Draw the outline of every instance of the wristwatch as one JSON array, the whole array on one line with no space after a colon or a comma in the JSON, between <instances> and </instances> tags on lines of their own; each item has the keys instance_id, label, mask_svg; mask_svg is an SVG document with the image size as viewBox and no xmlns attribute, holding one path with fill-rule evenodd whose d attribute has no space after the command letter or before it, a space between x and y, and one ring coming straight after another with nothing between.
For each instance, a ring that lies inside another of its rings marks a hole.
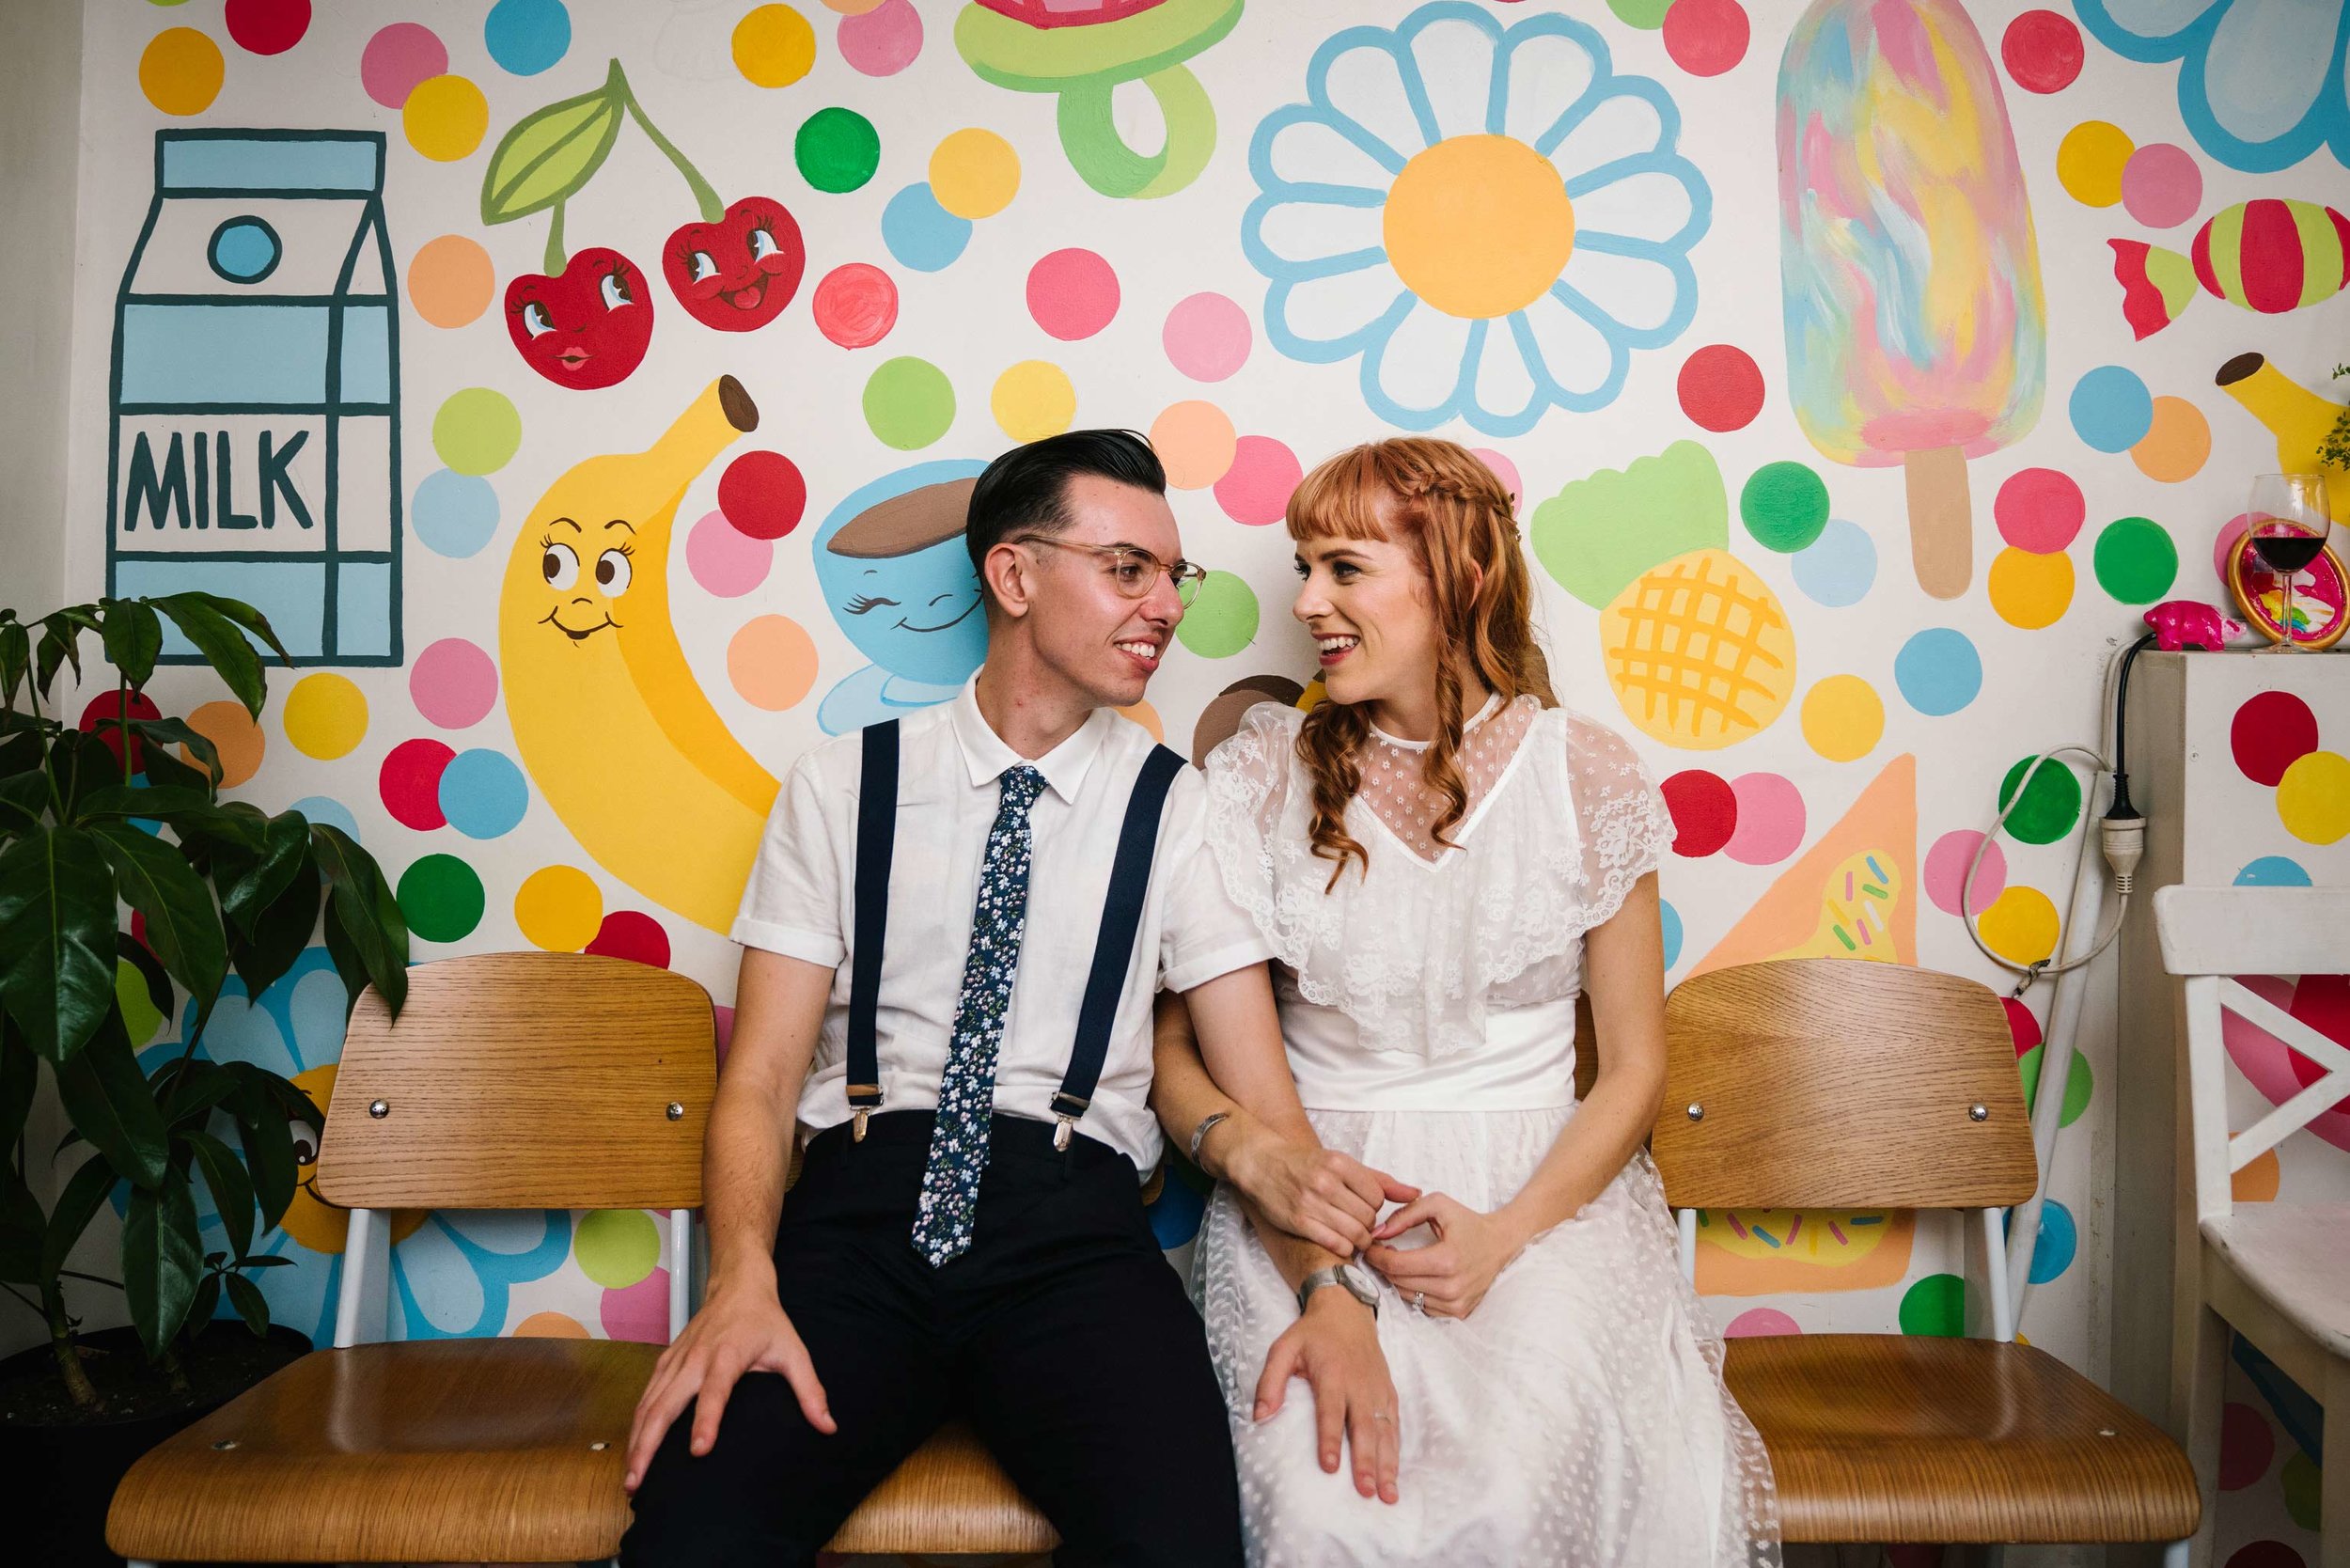
<instances>
[{"instance_id":1,"label":"wristwatch","mask_svg":"<svg viewBox=\"0 0 2350 1568\"><path fill-rule=\"evenodd\" d=\"M1340 1263L1315 1271L1307 1276L1298 1288L1297 1296L1300 1312L1304 1311L1312 1294L1324 1286L1337 1285L1371 1309L1375 1320L1378 1309L1377 1293L1368 1278L1351 1263Z\"/></svg>"}]
</instances>

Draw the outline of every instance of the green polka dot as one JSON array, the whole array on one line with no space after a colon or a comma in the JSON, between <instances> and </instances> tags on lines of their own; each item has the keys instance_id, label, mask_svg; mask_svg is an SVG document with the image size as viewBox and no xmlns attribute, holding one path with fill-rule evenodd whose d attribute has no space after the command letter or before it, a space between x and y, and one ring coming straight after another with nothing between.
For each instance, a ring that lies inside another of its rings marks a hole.
<instances>
[{"instance_id":1,"label":"green polka dot","mask_svg":"<svg viewBox=\"0 0 2350 1568\"><path fill-rule=\"evenodd\" d=\"M1919 1336L1963 1337L1965 1330L1966 1288L1962 1277L1947 1273L1928 1276L1918 1280L1905 1292L1899 1308L1899 1324L1903 1333Z\"/></svg>"},{"instance_id":2,"label":"green polka dot","mask_svg":"<svg viewBox=\"0 0 2350 1568\"><path fill-rule=\"evenodd\" d=\"M1630 26L1647 30L1661 29L1666 13L1670 8L1671 0L1607 0L1608 7L1618 20Z\"/></svg>"},{"instance_id":3,"label":"green polka dot","mask_svg":"<svg viewBox=\"0 0 2350 1568\"><path fill-rule=\"evenodd\" d=\"M1740 494L1740 515L1749 534L1763 547L1782 554L1804 549L1819 538L1829 518L1828 492L1823 478L1800 462L1783 461L1766 464L1748 478Z\"/></svg>"},{"instance_id":4,"label":"green polka dot","mask_svg":"<svg viewBox=\"0 0 2350 1568\"><path fill-rule=\"evenodd\" d=\"M871 179L878 166L880 146L878 134L872 123L858 113L840 107L828 107L809 117L801 126L794 140L794 159L803 177L816 189L836 194L856 190Z\"/></svg>"},{"instance_id":5,"label":"green polka dot","mask_svg":"<svg viewBox=\"0 0 2350 1568\"><path fill-rule=\"evenodd\" d=\"M504 466L515 455L521 437L520 416L509 398L492 389L476 386L457 392L443 402L433 419L431 437L434 449L444 465L459 474L485 476Z\"/></svg>"},{"instance_id":6,"label":"green polka dot","mask_svg":"<svg viewBox=\"0 0 2350 1568\"><path fill-rule=\"evenodd\" d=\"M151 992L148 979L131 960L118 958L116 993L128 1035L134 1045L143 1046L151 1042L164 1020L164 1007L159 1007Z\"/></svg>"},{"instance_id":7,"label":"green polka dot","mask_svg":"<svg viewBox=\"0 0 2350 1568\"><path fill-rule=\"evenodd\" d=\"M624 1289L638 1283L651 1273L659 1261L660 1231L651 1215L643 1210L594 1211L581 1218L574 1238L574 1255L583 1272L596 1283L607 1289Z\"/></svg>"},{"instance_id":8,"label":"green polka dot","mask_svg":"<svg viewBox=\"0 0 2350 1568\"><path fill-rule=\"evenodd\" d=\"M2296 1448L2280 1467L2280 1478L2287 1514L2295 1525L2313 1533L2320 1531L2322 1523L2320 1468L2307 1454Z\"/></svg>"},{"instance_id":9,"label":"green polka dot","mask_svg":"<svg viewBox=\"0 0 2350 1568\"><path fill-rule=\"evenodd\" d=\"M2093 1090L2093 1075L2086 1057L2077 1050L2073 1054L2060 1117L2060 1126L2070 1126L2089 1105ZM2028 1106L2035 1103L2044 1046L2035 1045L2019 1058L2019 1072Z\"/></svg>"},{"instance_id":10,"label":"green polka dot","mask_svg":"<svg viewBox=\"0 0 2350 1568\"><path fill-rule=\"evenodd\" d=\"M485 909L485 892L479 877L468 864L453 855L435 854L419 858L403 872L397 886L397 901L413 934L428 940L446 943L460 940L476 930Z\"/></svg>"},{"instance_id":11,"label":"green polka dot","mask_svg":"<svg viewBox=\"0 0 2350 1568\"><path fill-rule=\"evenodd\" d=\"M917 357L902 356L886 361L869 378L863 396L863 412L876 438L900 450L916 449L935 442L947 431L954 417L956 398L946 375L933 365Z\"/></svg>"},{"instance_id":12,"label":"green polka dot","mask_svg":"<svg viewBox=\"0 0 2350 1568\"><path fill-rule=\"evenodd\" d=\"M1230 572L1211 571L1176 630L1179 639L1192 651L1207 658L1223 658L1238 652L1250 645L1260 623L1260 606L1255 593L1243 579Z\"/></svg>"},{"instance_id":13,"label":"green polka dot","mask_svg":"<svg viewBox=\"0 0 2350 1568\"><path fill-rule=\"evenodd\" d=\"M2144 517L2127 517L2108 525L2098 537L2093 555L2095 576L2110 596L2124 604L2150 604L2159 600L2174 582L2178 566L2177 550L2166 528Z\"/></svg>"},{"instance_id":14,"label":"green polka dot","mask_svg":"<svg viewBox=\"0 0 2350 1568\"><path fill-rule=\"evenodd\" d=\"M2075 774L2060 760L2045 760L2031 776L2030 785L2005 823L2005 831L2020 841L2036 844L2051 843L2074 829L2082 807L2082 790ZM2031 757L2019 760L2007 773L1998 791L1998 806L2005 810L2032 762Z\"/></svg>"}]
</instances>

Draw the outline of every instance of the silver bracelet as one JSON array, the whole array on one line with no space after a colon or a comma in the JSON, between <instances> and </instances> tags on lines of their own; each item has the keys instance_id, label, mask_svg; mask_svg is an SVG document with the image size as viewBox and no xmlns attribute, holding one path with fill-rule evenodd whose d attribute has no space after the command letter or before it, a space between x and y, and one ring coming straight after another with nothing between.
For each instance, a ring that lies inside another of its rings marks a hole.
<instances>
[{"instance_id":1,"label":"silver bracelet","mask_svg":"<svg viewBox=\"0 0 2350 1568\"><path fill-rule=\"evenodd\" d=\"M1204 1137L1215 1126L1230 1119L1230 1113L1220 1111L1207 1116L1198 1125L1189 1139L1189 1156L1192 1163L1198 1167Z\"/></svg>"}]
</instances>

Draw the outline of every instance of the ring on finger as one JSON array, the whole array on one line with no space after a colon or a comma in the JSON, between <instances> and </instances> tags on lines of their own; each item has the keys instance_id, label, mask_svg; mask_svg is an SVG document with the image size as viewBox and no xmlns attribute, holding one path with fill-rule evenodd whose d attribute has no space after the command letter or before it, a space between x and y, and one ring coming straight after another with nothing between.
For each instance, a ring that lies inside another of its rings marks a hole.
<instances>
[{"instance_id":1,"label":"ring on finger","mask_svg":"<svg viewBox=\"0 0 2350 1568\"><path fill-rule=\"evenodd\" d=\"M1382 1410L1371 1413L1373 1420L1379 1422L1389 1422L1392 1419L1389 1412Z\"/></svg>"},{"instance_id":2,"label":"ring on finger","mask_svg":"<svg viewBox=\"0 0 2350 1568\"><path fill-rule=\"evenodd\" d=\"M1415 1292L1411 1305L1413 1310L1417 1313L1424 1313L1425 1291Z\"/></svg>"}]
</instances>

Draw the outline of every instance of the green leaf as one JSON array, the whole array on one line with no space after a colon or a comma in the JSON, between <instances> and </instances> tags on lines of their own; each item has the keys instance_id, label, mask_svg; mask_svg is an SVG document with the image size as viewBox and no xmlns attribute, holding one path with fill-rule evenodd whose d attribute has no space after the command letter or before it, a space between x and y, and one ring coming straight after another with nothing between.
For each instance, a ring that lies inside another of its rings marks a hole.
<instances>
[{"instance_id":1,"label":"green leaf","mask_svg":"<svg viewBox=\"0 0 2350 1568\"><path fill-rule=\"evenodd\" d=\"M231 1098L245 1162L264 1229L278 1225L290 1202L298 1183L298 1167L289 1121L268 1091L247 1083Z\"/></svg>"},{"instance_id":2,"label":"green leaf","mask_svg":"<svg viewBox=\"0 0 2350 1568\"><path fill-rule=\"evenodd\" d=\"M404 1004L407 988L408 931L390 886L373 859L343 832L328 824L313 823L310 828L318 863L329 886L329 907L358 969L384 999L394 1019ZM360 987L350 984L352 972L338 956L336 962L349 987L351 1004L354 1006ZM334 947L330 926L330 954Z\"/></svg>"},{"instance_id":3,"label":"green leaf","mask_svg":"<svg viewBox=\"0 0 2350 1568\"><path fill-rule=\"evenodd\" d=\"M186 1322L203 1273L198 1224L187 1173L170 1167L157 1191L133 1190L123 1226L123 1280L132 1318L151 1360L160 1356Z\"/></svg>"},{"instance_id":4,"label":"green leaf","mask_svg":"<svg viewBox=\"0 0 2350 1568\"><path fill-rule=\"evenodd\" d=\"M84 627L62 610L43 619L43 635L36 651L36 687L43 700L48 699L54 677L61 666L70 664L78 681L83 674L79 652L79 636Z\"/></svg>"},{"instance_id":5,"label":"green leaf","mask_svg":"<svg viewBox=\"0 0 2350 1568\"><path fill-rule=\"evenodd\" d=\"M110 1009L86 1046L55 1069L61 1102L74 1128L138 1188L151 1189L160 1182L168 1163L167 1135L162 1111L138 1063L118 1014Z\"/></svg>"},{"instance_id":6,"label":"green leaf","mask_svg":"<svg viewBox=\"0 0 2350 1568\"><path fill-rule=\"evenodd\" d=\"M254 920L292 883L299 869L309 860L310 843L307 821L298 813L289 811L269 820L264 831L264 847L257 862L222 891L223 911L243 931L250 932Z\"/></svg>"},{"instance_id":7,"label":"green leaf","mask_svg":"<svg viewBox=\"0 0 2350 1568\"><path fill-rule=\"evenodd\" d=\"M139 819L175 823L180 816L208 812L217 809L209 790L178 786L128 786L117 783L86 792L79 802L78 819L85 821L100 818L123 820Z\"/></svg>"},{"instance_id":8,"label":"green leaf","mask_svg":"<svg viewBox=\"0 0 2350 1568\"><path fill-rule=\"evenodd\" d=\"M200 601L214 612L245 630L278 655L281 662L290 665L291 657L261 611L247 603L225 596L199 591L192 591L173 597Z\"/></svg>"},{"instance_id":9,"label":"green leaf","mask_svg":"<svg viewBox=\"0 0 2350 1568\"><path fill-rule=\"evenodd\" d=\"M39 1203L24 1182L18 1176L12 1162L0 1167L0 1281L20 1284L37 1284L40 1279L39 1262L46 1223Z\"/></svg>"},{"instance_id":10,"label":"green leaf","mask_svg":"<svg viewBox=\"0 0 2350 1568\"><path fill-rule=\"evenodd\" d=\"M267 1301L256 1285L241 1274L230 1273L222 1276L230 1300L252 1333L258 1337L266 1337L270 1325L270 1314Z\"/></svg>"},{"instance_id":11,"label":"green leaf","mask_svg":"<svg viewBox=\"0 0 2350 1568\"><path fill-rule=\"evenodd\" d=\"M55 1062L70 1058L98 1028L114 1005L116 902L111 874L94 836L77 828L36 828L0 851L0 997L36 1052Z\"/></svg>"},{"instance_id":12,"label":"green leaf","mask_svg":"<svg viewBox=\"0 0 2350 1568\"><path fill-rule=\"evenodd\" d=\"M38 1084L38 1058L10 1016L0 1011L0 1161L6 1161L21 1140Z\"/></svg>"},{"instance_id":13,"label":"green leaf","mask_svg":"<svg viewBox=\"0 0 2350 1568\"><path fill-rule=\"evenodd\" d=\"M159 718L155 719L134 719L131 726L133 732L162 746L183 745L194 755L216 790L220 786L224 774L215 745L211 739L180 719ZM149 753L148 774L150 783L164 783L155 774Z\"/></svg>"},{"instance_id":14,"label":"green leaf","mask_svg":"<svg viewBox=\"0 0 2350 1568\"><path fill-rule=\"evenodd\" d=\"M40 1278L53 1280L63 1267L83 1233L121 1179L102 1153L86 1160L60 1193L48 1221L40 1257Z\"/></svg>"},{"instance_id":15,"label":"green leaf","mask_svg":"<svg viewBox=\"0 0 2350 1568\"><path fill-rule=\"evenodd\" d=\"M198 1131L187 1134L185 1140L192 1151L232 1247L232 1256L242 1256L250 1249L253 1233L255 1197L253 1184L243 1165L225 1144L209 1134Z\"/></svg>"},{"instance_id":16,"label":"green leaf","mask_svg":"<svg viewBox=\"0 0 2350 1568\"><path fill-rule=\"evenodd\" d=\"M0 706L12 707L31 666L29 628L12 619L0 623Z\"/></svg>"},{"instance_id":17,"label":"green leaf","mask_svg":"<svg viewBox=\"0 0 2350 1568\"><path fill-rule=\"evenodd\" d=\"M242 1269L250 1269L287 1266L292 1266L296 1260L281 1255L258 1255L240 1258L235 1261L235 1266Z\"/></svg>"},{"instance_id":18,"label":"green leaf","mask_svg":"<svg viewBox=\"0 0 2350 1568\"><path fill-rule=\"evenodd\" d=\"M208 1011L216 1001L227 964L226 936L209 888L189 866L182 851L126 823L102 822L90 829L115 872L121 899L145 917L147 941L168 973L190 991L199 1009Z\"/></svg>"},{"instance_id":19,"label":"green leaf","mask_svg":"<svg viewBox=\"0 0 2350 1568\"><path fill-rule=\"evenodd\" d=\"M202 769L190 766L164 745L149 744L142 746L141 753L143 770L149 785L158 788L184 788L210 795L215 788L214 780Z\"/></svg>"},{"instance_id":20,"label":"green leaf","mask_svg":"<svg viewBox=\"0 0 2350 1568\"><path fill-rule=\"evenodd\" d=\"M149 1082L162 1098L165 1115L175 1132L200 1125L212 1109L235 1092L237 1081L218 1063L193 1057L184 1062L168 1065Z\"/></svg>"},{"instance_id":21,"label":"green leaf","mask_svg":"<svg viewBox=\"0 0 2350 1568\"><path fill-rule=\"evenodd\" d=\"M153 606L140 600L102 600L102 635L106 656L133 688L143 687L151 677L162 644L161 622Z\"/></svg>"},{"instance_id":22,"label":"green leaf","mask_svg":"<svg viewBox=\"0 0 2350 1568\"><path fill-rule=\"evenodd\" d=\"M265 682L258 655L237 623L220 611L210 595L191 592L160 597L151 602L177 626L247 710L257 720L265 698Z\"/></svg>"},{"instance_id":23,"label":"green leaf","mask_svg":"<svg viewBox=\"0 0 2350 1568\"><path fill-rule=\"evenodd\" d=\"M250 931L230 943L231 962L249 996L258 997L286 974L308 945L320 920L321 885L317 866L306 855L295 865L293 876L277 897L255 917Z\"/></svg>"},{"instance_id":24,"label":"green leaf","mask_svg":"<svg viewBox=\"0 0 2350 1568\"><path fill-rule=\"evenodd\" d=\"M106 787L119 787L119 768L109 750L92 736L77 730L65 730L51 739L46 771L54 799L61 804L65 821L75 821L86 796Z\"/></svg>"},{"instance_id":25,"label":"green leaf","mask_svg":"<svg viewBox=\"0 0 2350 1568\"><path fill-rule=\"evenodd\" d=\"M192 1334L201 1335L215 1318L220 1299L222 1273L212 1272L207 1274L198 1286L188 1315Z\"/></svg>"},{"instance_id":26,"label":"green leaf","mask_svg":"<svg viewBox=\"0 0 2350 1568\"><path fill-rule=\"evenodd\" d=\"M480 196L480 216L485 225L502 224L559 204L582 189L601 167L619 131L627 92L625 81L616 59L603 85L592 91L544 106L518 121L505 135L488 162Z\"/></svg>"},{"instance_id":27,"label":"green leaf","mask_svg":"<svg viewBox=\"0 0 2350 1568\"><path fill-rule=\"evenodd\" d=\"M14 774L0 780L0 832L12 835L28 832L39 826L49 804L49 785L45 771L32 771Z\"/></svg>"}]
</instances>

